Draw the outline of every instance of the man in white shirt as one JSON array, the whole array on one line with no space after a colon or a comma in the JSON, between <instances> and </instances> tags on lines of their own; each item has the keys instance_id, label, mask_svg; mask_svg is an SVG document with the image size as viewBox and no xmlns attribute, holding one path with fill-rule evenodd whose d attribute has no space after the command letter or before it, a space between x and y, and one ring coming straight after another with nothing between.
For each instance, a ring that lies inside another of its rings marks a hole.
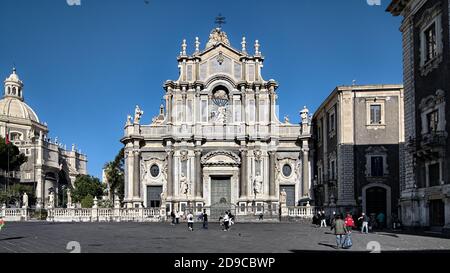
<instances>
[{"instance_id":1,"label":"man in white shirt","mask_svg":"<svg viewBox=\"0 0 450 273\"><path fill-rule=\"evenodd\" d=\"M191 231L193 231L194 216L193 216L192 212L188 212L190 213L187 216L188 225L188 229Z\"/></svg>"},{"instance_id":2,"label":"man in white shirt","mask_svg":"<svg viewBox=\"0 0 450 273\"><path fill-rule=\"evenodd\" d=\"M228 212L226 212L223 219L224 223L224 231L228 231L229 229L229 222L230 218L229 217Z\"/></svg>"}]
</instances>

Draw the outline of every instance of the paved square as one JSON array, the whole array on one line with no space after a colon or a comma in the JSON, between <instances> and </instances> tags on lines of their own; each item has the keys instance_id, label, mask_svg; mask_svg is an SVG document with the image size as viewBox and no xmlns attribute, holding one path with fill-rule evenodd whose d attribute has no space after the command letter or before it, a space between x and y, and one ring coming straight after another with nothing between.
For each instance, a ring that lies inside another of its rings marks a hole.
<instances>
[{"instance_id":1,"label":"paved square","mask_svg":"<svg viewBox=\"0 0 450 273\"><path fill-rule=\"evenodd\" d=\"M193 232L188 231L187 224L183 223L176 226L164 223L61 223L28 222L24 223L7 223L5 227L0 233L0 252L19 253L68 253L67 244L73 240L80 243L82 253L106 252L183 253L196 253L201 252L216 253L286 253L305 250L310 251L327 251L334 250L335 238L329 228L317 228L309 224L291 223L236 223L229 232L221 231L218 223L210 223L208 231L201 229L201 224L196 223ZM353 246L351 250L336 250L340 251L367 251L367 244L372 241L380 242L381 251L412 250L443 250L450 251L450 239L432 237L421 235L411 235L388 232L379 232L366 235L355 231L353 235Z\"/></svg>"}]
</instances>

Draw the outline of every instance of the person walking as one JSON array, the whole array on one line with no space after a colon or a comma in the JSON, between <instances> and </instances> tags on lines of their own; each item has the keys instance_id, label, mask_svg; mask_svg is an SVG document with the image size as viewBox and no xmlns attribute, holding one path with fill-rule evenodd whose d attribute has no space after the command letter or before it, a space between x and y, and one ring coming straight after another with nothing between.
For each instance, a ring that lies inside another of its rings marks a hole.
<instances>
[{"instance_id":1,"label":"person walking","mask_svg":"<svg viewBox=\"0 0 450 273\"><path fill-rule=\"evenodd\" d=\"M180 215L178 211L176 209L175 214L175 218L176 222L174 223L179 224Z\"/></svg>"},{"instance_id":2,"label":"person walking","mask_svg":"<svg viewBox=\"0 0 450 273\"><path fill-rule=\"evenodd\" d=\"M208 229L208 215L206 211L206 209L204 209L202 214L203 224L203 229Z\"/></svg>"},{"instance_id":3,"label":"person walking","mask_svg":"<svg viewBox=\"0 0 450 273\"><path fill-rule=\"evenodd\" d=\"M345 235L347 234L347 229L345 223L342 219L341 215L339 213L336 217L336 219L332 228L334 231L336 237L336 241L337 247L338 249L343 247Z\"/></svg>"},{"instance_id":4,"label":"person walking","mask_svg":"<svg viewBox=\"0 0 450 273\"><path fill-rule=\"evenodd\" d=\"M1 231L5 224L5 222L2 216L0 216L0 231Z\"/></svg>"},{"instance_id":5,"label":"person walking","mask_svg":"<svg viewBox=\"0 0 450 273\"><path fill-rule=\"evenodd\" d=\"M353 228L357 227L356 226L352 216L349 212L346 217L344 222L347 229L347 233L344 242L344 248L350 248L352 245L352 239L351 237Z\"/></svg>"},{"instance_id":6,"label":"person walking","mask_svg":"<svg viewBox=\"0 0 450 273\"><path fill-rule=\"evenodd\" d=\"M369 220L368 216L363 212L361 216L357 219L360 220L362 220L361 234L362 232L363 234L365 229L367 231L364 233L368 234L369 227L368 229Z\"/></svg>"},{"instance_id":7,"label":"person walking","mask_svg":"<svg viewBox=\"0 0 450 273\"><path fill-rule=\"evenodd\" d=\"M175 225L175 212L172 210L170 214L172 221L171 220L171 225Z\"/></svg>"},{"instance_id":8,"label":"person walking","mask_svg":"<svg viewBox=\"0 0 450 273\"><path fill-rule=\"evenodd\" d=\"M327 227L326 222L325 211L322 211L322 212L319 217L320 217L320 227Z\"/></svg>"},{"instance_id":9,"label":"person walking","mask_svg":"<svg viewBox=\"0 0 450 273\"><path fill-rule=\"evenodd\" d=\"M188 216L187 214L188 229L191 231L193 231L194 216L193 216L192 212L189 212Z\"/></svg>"},{"instance_id":10,"label":"person walking","mask_svg":"<svg viewBox=\"0 0 450 273\"><path fill-rule=\"evenodd\" d=\"M336 213L334 210L333 213L331 217L330 218L329 223L330 221L330 226L333 227L336 219Z\"/></svg>"},{"instance_id":11,"label":"person walking","mask_svg":"<svg viewBox=\"0 0 450 273\"><path fill-rule=\"evenodd\" d=\"M225 212L225 214L223 218L224 226L224 231L228 231L229 229L229 222L230 218L229 217L228 212L229 211Z\"/></svg>"}]
</instances>

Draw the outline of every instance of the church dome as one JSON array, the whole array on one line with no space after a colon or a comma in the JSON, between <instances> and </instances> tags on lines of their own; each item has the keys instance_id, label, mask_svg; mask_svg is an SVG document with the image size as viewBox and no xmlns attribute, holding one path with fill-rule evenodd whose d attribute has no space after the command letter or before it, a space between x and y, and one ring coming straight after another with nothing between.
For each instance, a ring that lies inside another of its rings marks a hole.
<instances>
[{"instance_id":1,"label":"church dome","mask_svg":"<svg viewBox=\"0 0 450 273\"><path fill-rule=\"evenodd\" d=\"M12 73L4 82L4 98L0 100L0 115L4 116L29 120L39 123L39 120L35 112L24 102L23 95L23 83L20 79L16 72L16 69L14 68Z\"/></svg>"},{"instance_id":2,"label":"church dome","mask_svg":"<svg viewBox=\"0 0 450 273\"><path fill-rule=\"evenodd\" d=\"M39 123L39 120L36 114L33 110L32 108L22 101L16 98L8 97L6 97L1 100L0 101L0 115L5 115L3 116L18 118L25 119L37 122Z\"/></svg>"}]
</instances>

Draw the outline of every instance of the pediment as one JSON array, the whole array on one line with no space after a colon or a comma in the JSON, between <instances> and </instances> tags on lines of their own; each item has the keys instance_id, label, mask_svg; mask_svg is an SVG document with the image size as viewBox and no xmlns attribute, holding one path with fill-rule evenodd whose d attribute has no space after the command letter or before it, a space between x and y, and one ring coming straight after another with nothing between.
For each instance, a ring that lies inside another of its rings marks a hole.
<instances>
[{"instance_id":1,"label":"pediment","mask_svg":"<svg viewBox=\"0 0 450 273\"><path fill-rule=\"evenodd\" d=\"M236 166L240 165L240 157L234 153L229 151L213 151L203 156L201 161L202 165L211 166Z\"/></svg>"}]
</instances>

